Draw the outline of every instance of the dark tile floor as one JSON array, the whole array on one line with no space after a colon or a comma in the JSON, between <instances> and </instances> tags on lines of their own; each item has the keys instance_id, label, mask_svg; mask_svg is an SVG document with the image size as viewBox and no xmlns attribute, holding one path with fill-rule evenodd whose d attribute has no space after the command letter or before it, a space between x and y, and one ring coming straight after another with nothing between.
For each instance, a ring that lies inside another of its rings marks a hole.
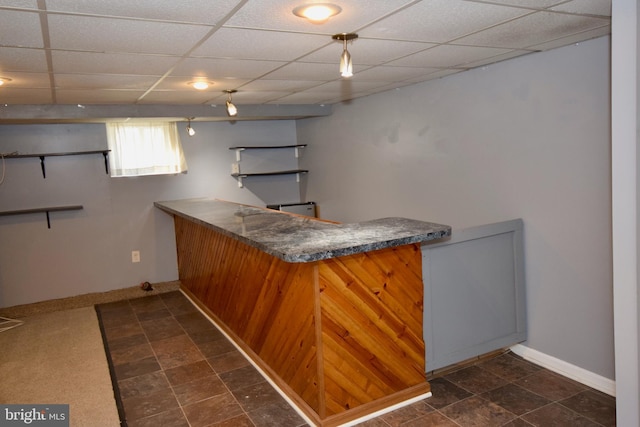
<instances>
[{"instance_id":1,"label":"dark tile floor","mask_svg":"<svg viewBox=\"0 0 640 427\"><path fill-rule=\"evenodd\" d=\"M305 422L216 328L178 291L95 306L101 321L113 378L116 385L123 426L136 427L148 426L179 427L307 426ZM432 426L615 426L615 399L528 362L509 352L431 378L432 397L360 424L361 427Z\"/></svg>"}]
</instances>

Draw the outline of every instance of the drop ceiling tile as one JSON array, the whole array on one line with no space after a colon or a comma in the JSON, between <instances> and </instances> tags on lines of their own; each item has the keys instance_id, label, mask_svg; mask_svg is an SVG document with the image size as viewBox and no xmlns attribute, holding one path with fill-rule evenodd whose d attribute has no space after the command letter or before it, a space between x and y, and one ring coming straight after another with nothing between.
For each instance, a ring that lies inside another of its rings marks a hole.
<instances>
[{"instance_id":1,"label":"drop ceiling tile","mask_svg":"<svg viewBox=\"0 0 640 427\"><path fill-rule=\"evenodd\" d=\"M265 60L275 60L290 61L302 56L308 52L319 48L331 42L330 37L321 35L299 34L294 35L285 32L227 28L221 28L193 52L191 56L198 57L236 58ZM294 36L296 43L291 43Z\"/></svg>"},{"instance_id":2,"label":"drop ceiling tile","mask_svg":"<svg viewBox=\"0 0 640 427\"><path fill-rule=\"evenodd\" d=\"M318 86L316 86L305 91L306 92L316 92L339 93L350 93L368 91L380 86L379 82L367 81L361 81L356 78L355 74L353 78L344 79L328 82Z\"/></svg>"},{"instance_id":3,"label":"drop ceiling tile","mask_svg":"<svg viewBox=\"0 0 640 427\"><path fill-rule=\"evenodd\" d=\"M359 32L362 37L402 40L422 41L436 43L443 43L532 12L530 10L486 4L468 2L461 0L424 0L390 17L369 26Z\"/></svg>"},{"instance_id":4,"label":"drop ceiling tile","mask_svg":"<svg viewBox=\"0 0 640 427\"><path fill-rule=\"evenodd\" d=\"M96 1L60 0L47 2L49 12L53 11L94 15L129 17L191 23L202 23L210 25L214 25L231 12L234 7L242 1L233 1L189 0L188 4L173 0L153 0L153 2L122 0Z\"/></svg>"},{"instance_id":5,"label":"drop ceiling tile","mask_svg":"<svg viewBox=\"0 0 640 427\"><path fill-rule=\"evenodd\" d=\"M15 80L11 99L15 101L18 87L44 87L30 100L26 98L19 102L30 103L47 98L46 103L195 103L225 102L224 88L240 90L233 100L242 103L328 103L342 101L496 62L530 51L557 47L610 34L610 0L350 0L343 5L343 12L322 25L315 25L293 15L293 8L311 0L230 0L222 2L190 0L189 5L173 0L41 0L5 0L0 2L0 74ZM355 67L355 78L346 81L339 76L338 65L342 44L331 39L331 34L357 31L361 37L349 44ZM38 14L46 12L51 44L52 70L48 69ZM198 76L214 82L211 90L199 93L186 85ZM51 98L49 71L53 72L58 85L74 89L58 88L59 98ZM8 39L14 44L37 45L21 48L6 44ZM48 11L37 12L38 4L47 5ZM523 48L510 50L512 41ZM0 90L0 99L10 92ZM112 90L118 87L125 87L131 90ZM153 91L141 98L153 86Z\"/></svg>"},{"instance_id":6,"label":"drop ceiling tile","mask_svg":"<svg viewBox=\"0 0 640 427\"><path fill-rule=\"evenodd\" d=\"M513 58L524 55L532 53L531 51L525 50L512 50L500 55L495 56L464 64L465 68L472 68L484 66L489 64L498 62Z\"/></svg>"},{"instance_id":7,"label":"drop ceiling tile","mask_svg":"<svg viewBox=\"0 0 640 427\"><path fill-rule=\"evenodd\" d=\"M594 38L605 36L611 34L611 29L610 24L602 27L592 30L587 31L567 37L562 38L538 45L531 46L532 49L541 50L546 50L569 45L577 43Z\"/></svg>"},{"instance_id":8,"label":"drop ceiling tile","mask_svg":"<svg viewBox=\"0 0 640 427\"><path fill-rule=\"evenodd\" d=\"M44 46L40 25L39 15L33 12L6 10L1 10L0 17L0 43L5 47L20 47L43 48Z\"/></svg>"},{"instance_id":9,"label":"drop ceiling tile","mask_svg":"<svg viewBox=\"0 0 640 427\"><path fill-rule=\"evenodd\" d=\"M144 93L140 91L116 90L105 90L75 89L73 90L56 90L56 99L58 104L131 104L136 103L137 99Z\"/></svg>"},{"instance_id":10,"label":"drop ceiling tile","mask_svg":"<svg viewBox=\"0 0 640 427\"><path fill-rule=\"evenodd\" d=\"M323 24L314 24L305 19L295 16L292 12L295 7L311 2L306 0L249 0L224 26L293 31L329 35L337 33L356 31L363 26L412 2L414 0L397 0L393 1L383 0L368 0L364 2L338 2L342 10L339 14L331 18Z\"/></svg>"},{"instance_id":11,"label":"drop ceiling tile","mask_svg":"<svg viewBox=\"0 0 640 427\"><path fill-rule=\"evenodd\" d=\"M377 66L359 72L355 71L355 77L360 81L396 82L403 81L407 79L414 78L438 71L440 69L434 68L402 67L384 66Z\"/></svg>"},{"instance_id":12,"label":"drop ceiling tile","mask_svg":"<svg viewBox=\"0 0 640 427\"><path fill-rule=\"evenodd\" d=\"M172 76L206 76L213 81L226 78L237 78L241 79L250 78L255 78L267 73L287 63L284 62L274 61L262 61L231 59L222 59L216 60L205 58L187 58L180 63L173 71Z\"/></svg>"},{"instance_id":13,"label":"drop ceiling tile","mask_svg":"<svg viewBox=\"0 0 640 427\"><path fill-rule=\"evenodd\" d=\"M159 90L172 90L177 91L181 90L184 91L185 89L189 92L203 92L211 94L218 94L223 92L224 90L237 88L251 81L250 79L225 79L223 78L214 80L212 79L206 79L210 84L209 88L203 91L198 91L188 84L195 79L178 76L170 76L162 79L155 88Z\"/></svg>"},{"instance_id":14,"label":"drop ceiling tile","mask_svg":"<svg viewBox=\"0 0 640 427\"><path fill-rule=\"evenodd\" d=\"M5 104L9 105L16 104L52 104L52 98L51 91L47 89L37 88L15 88L3 87L0 91L0 104Z\"/></svg>"},{"instance_id":15,"label":"drop ceiling tile","mask_svg":"<svg viewBox=\"0 0 640 427\"><path fill-rule=\"evenodd\" d=\"M210 92L190 92L166 90L154 90L144 96L138 103L145 104L203 104L208 103L212 95Z\"/></svg>"},{"instance_id":16,"label":"drop ceiling tile","mask_svg":"<svg viewBox=\"0 0 640 427\"><path fill-rule=\"evenodd\" d=\"M337 60L334 64L327 64L313 63L297 62L286 65L266 75L265 78L270 79L297 80L298 79L324 81L333 80L340 78L339 67L339 63Z\"/></svg>"},{"instance_id":17,"label":"drop ceiling tile","mask_svg":"<svg viewBox=\"0 0 640 427\"><path fill-rule=\"evenodd\" d=\"M273 90L280 91L288 91L290 92L304 90L318 85L318 81L310 80L268 80L263 79L259 80L256 80L240 87L242 91L269 91Z\"/></svg>"},{"instance_id":18,"label":"drop ceiling tile","mask_svg":"<svg viewBox=\"0 0 640 427\"><path fill-rule=\"evenodd\" d=\"M1 7L9 7L29 9L38 9L37 0L4 0Z\"/></svg>"},{"instance_id":19,"label":"drop ceiling tile","mask_svg":"<svg viewBox=\"0 0 640 427\"><path fill-rule=\"evenodd\" d=\"M11 73L2 73L1 76L13 79L0 88L0 101L1 103L2 91L5 88L47 88L47 89L51 87L49 74L45 72L39 72Z\"/></svg>"},{"instance_id":20,"label":"drop ceiling tile","mask_svg":"<svg viewBox=\"0 0 640 427\"><path fill-rule=\"evenodd\" d=\"M600 27L607 24L607 20L582 16L548 12L536 12L527 16L477 33L457 40L455 43L480 46L489 46L518 49L524 49L550 41Z\"/></svg>"},{"instance_id":21,"label":"drop ceiling tile","mask_svg":"<svg viewBox=\"0 0 640 427\"><path fill-rule=\"evenodd\" d=\"M148 89L157 81L157 77L151 76L112 75L86 74L55 74L55 84L58 89L122 89L144 91Z\"/></svg>"},{"instance_id":22,"label":"drop ceiling tile","mask_svg":"<svg viewBox=\"0 0 640 427\"><path fill-rule=\"evenodd\" d=\"M54 72L61 73L84 73L88 74L92 73L113 74L144 75L152 75L159 76L163 75L175 65L181 58L173 56L106 53L67 51L51 51Z\"/></svg>"},{"instance_id":23,"label":"drop ceiling tile","mask_svg":"<svg viewBox=\"0 0 640 427\"><path fill-rule=\"evenodd\" d=\"M200 41L210 29L204 26L133 20L100 18L65 15L49 15L49 26L52 49L75 50L82 50L92 52L123 53L144 53L151 54L182 55Z\"/></svg>"},{"instance_id":24,"label":"drop ceiling tile","mask_svg":"<svg viewBox=\"0 0 640 427\"><path fill-rule=\"evenodd\" d=\"M273 104L284 104L282 105L290 104L326 104L328 100L334 98L328 95L321 92L312 93L304 92L298 92L278 99L268 103Z\"/></svg>"},{"instance_id":25,"label":"drop ceiling tile","mask_svg":"<svg viewBox=\"0 0 640 427\"><path fill-rule=\"evenodd\" d=\"M232 99L234 104L240 109L243 104L261 104L276 100L283 97L288 95L293 92L283 91L255 91L247 92L239 91L238 93L234 93ZM219 100L218 102L222 103L224 100Z\"/></svg>"},{"instance_id":26,"label":"drop ceiling tile","mask_svg":"<svg viewBox=\"0 0 640 427\"><path fill-rule=\"evenodd\" d=\"M438 71L428 74L427 75L406 80L407 83L417 83L430 80L439 78L455 74L462 72L467 70L453 69L446 69Z\"/></svg>"},{"instance_id":27,"label":"drop ceiling tile","mask_svg":"<svg viewBox=\"0 0 640 427\"><path fill-rule=\"evenodd\" d=\"M523 7L533 9L544 9L564 2L567 0L465 0L467 1L481 3L489 3L502 5L507 6Z\"/></svg>"},{"instance_id":28,"label":"drop ceiling tile","mask_svg":"<svg viewBox=\"0 0 640 427\"><path fill-rule=\"evenodd\" d=\"M359 38L347 43L348 50L352 56L354 63L365 65L379 65L429 48L435 46L435 44L428 43ZM338 41L334 41L329 45L302 58L301 61L305 62L338 63L343 50L343 42Z\"/></svg>"},{"instance_id":29,"label":"drop ceiling tile","mask_svg":"<svg viewBox=\"0 0 640 427\"><path fill-rule=\"evenodd\" d=\"M442 68L461 67L465 68L467 63L487 59L507 53L510 49L503 49L484 47L461 46L455 45L441 45L431 49L391 62L386 65L401 66L405 66L429 68Z\"/></svg>"},{"instance_id":30,"label":"drop ceiling tile","mask_svg":"<svg viewBox=\"0 0 640 427\"><path fill-rule=\"evenodd\" d=\"M590 15L611 16L611 0L574 0L551 8L551 10L564 12L584 14Z\"/></svg>"},{"instance_id":31,"label":"drop ceiling tile","mask_svg":"<svg viewBox=\"0 0 640 427\"><path fill-rule=\"evenodd\" d=\"M46 72L48 69L46 58L44 50L36 49L8 48L0 47L0 72L19 71L35 72L42 71Z\"/></svg>"}]
</instances>

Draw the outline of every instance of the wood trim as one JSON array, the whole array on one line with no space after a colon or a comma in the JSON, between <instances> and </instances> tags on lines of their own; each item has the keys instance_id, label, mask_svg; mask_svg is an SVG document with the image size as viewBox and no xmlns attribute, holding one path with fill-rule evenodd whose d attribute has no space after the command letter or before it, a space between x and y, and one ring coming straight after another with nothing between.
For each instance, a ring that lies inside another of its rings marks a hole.
<instances>
[{"instance_id":1,"label":"wood trim","mask_svg":"<svg viewBox=\"0 0 640 427\"><path fill-rule=\"evenodd\" d=\"M307 263L288 263L228 236L181 217L174 215L180 280L184 289L289 398L310 419L320 426L332 426L359 418L370 413L429 392L425 374L424 345L422 335L423 284L420 245L414 244Z\"/></svg>"},{"instance_id":2,"label":"wood trim","mask_svg":"<svg viewBox=\"0 0 640 427\"><path fill-rule=\"evenodd\" d=\"M322 321L320 299L320 290L318 268L317 264L314 265L313 284L315 297L314 300L314 314L316 321L316 336L317 358L318 380L318 389L321 391L326 389L325 378L325 372L324 347L322 341ZM320 392L319 395L319 407L317 415L320 421L327 416L326 411L326 398L324 393Z\"/></svg>"},{"instance_id":3,"label":"wood trim","mask_svg":"<svg viewBox=\"0 0 640 427\"><path fill-rule=\"evenodd\" d=\"M316 421L317 425L321 422L315 410L308 405L287 383L282 380L272 368L268 365L244 342L231 330L207 307L193 294L185 287L181 286L181 290L208 316L215 326L227 335L233 342L262 372L272 384L276 387L302 412L310 419Z\"/></svg>"}]
</instances>

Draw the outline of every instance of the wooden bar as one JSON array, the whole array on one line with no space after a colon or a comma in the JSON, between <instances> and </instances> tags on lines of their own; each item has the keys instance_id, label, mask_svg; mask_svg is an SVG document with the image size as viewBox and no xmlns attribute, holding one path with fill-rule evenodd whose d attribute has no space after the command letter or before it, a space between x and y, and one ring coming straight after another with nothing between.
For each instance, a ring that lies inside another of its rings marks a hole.
<instances>
[{"instance_id":1,"label":"wooden bar","mask_svg":"<svg viewBox=\"0 0 640 427\"><path fill-rule=\"evenodd\" d=\"M412 243L307 262L288 262L205 224L174 213L180 281L183 289L253 360L317 426L336 426L419 396L428 395L430 388L425 376L425 353L422 329L423 289L420 244Z\"/></svg>"}]
</instances>

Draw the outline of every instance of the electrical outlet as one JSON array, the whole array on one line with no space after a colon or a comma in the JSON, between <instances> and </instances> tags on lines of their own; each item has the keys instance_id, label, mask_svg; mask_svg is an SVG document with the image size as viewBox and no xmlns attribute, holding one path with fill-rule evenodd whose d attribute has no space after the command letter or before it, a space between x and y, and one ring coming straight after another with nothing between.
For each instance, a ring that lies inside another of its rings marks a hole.
<instances>
[{"instance_id":1,"label":"electrical outlet","mask_svg":"<svg viewBox=\"0 0 640 427\"><path fill-rule=\"evenodd\" d=\"M139 263L140 261L140 251L132 251L131 256L132 263Z\"/></svg>"},{"instance_id":2,"label":"electrical outlet","mask_svg":"<svg viewBox=\"0 0 640 427\"><path fill-rule=\"evenodd\" d=\"M231 167L232 171L232 174L239 174L240 172L240 168L239 163L232 163Z\"/></svg>"}]
</instances>

